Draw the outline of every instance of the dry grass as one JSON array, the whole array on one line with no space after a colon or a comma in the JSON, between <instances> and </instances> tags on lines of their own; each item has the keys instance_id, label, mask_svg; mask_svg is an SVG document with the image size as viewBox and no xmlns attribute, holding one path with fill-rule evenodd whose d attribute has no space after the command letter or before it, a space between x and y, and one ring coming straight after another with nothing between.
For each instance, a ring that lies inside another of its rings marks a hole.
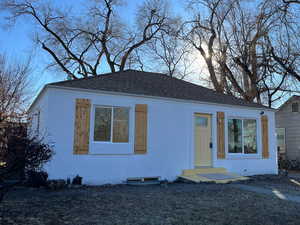
<instances>
[{"instance_id":1,"label":"dry grass","mask_svg":"<svg viewBox=\"0 0 300 225\"><path fill-rule=\"evenodd\" d=\"M292 195L296 195L300 196L300 176L298 177L279 176L273 175L261 175L257 176L254 176L252 180L249 182L244 182L252 186L256 186L260 187L267 188L274 190L277 190L283 193Z\"/></svg>"},{"instance_id":2,"label":"dry grass","mask_svg":"<svg viewBox=\"0 0 300 225\"><path fill-rule=\"evenodd\" d=\"M67 189L55 192L41 189L18 189L11 193L1 205L1 210L5 210L3 224L28 224L51 225L68 224L77 225L86 224L90 225L99 224L142 224L146 225L151 224L172 224L176 225L189 224L203 224L208 225L217 224L254 225L262 224L267 225L276 224L299 224L300 218L300 204L280 200L274 197L261 195L232 188L227 185L205 184L172 184L167 187L155 186L136 187L122 186L100 187L90 187L78 189Z\"/></svg>"}]
</instances>

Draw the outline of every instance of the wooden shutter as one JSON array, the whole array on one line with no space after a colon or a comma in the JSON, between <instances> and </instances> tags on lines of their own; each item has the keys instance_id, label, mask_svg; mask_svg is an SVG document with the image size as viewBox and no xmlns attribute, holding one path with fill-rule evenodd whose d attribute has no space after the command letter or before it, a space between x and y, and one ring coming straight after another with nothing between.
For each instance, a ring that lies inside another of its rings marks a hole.
<instances>
[{"instance_id":1,"label":"wooden shutter","mask_svg":"<svg viewBox=\"0 0 300 225\"><path fill-rule=\"evenodd\" d=\"M90 123L90 114L91 104L89 99L76 99L75 123L74 129L74 144L73 153L76 154L88 154L89 148L89 143Z\"/></svg>"},{"instance_id":2,"label":"wooden shutter","mask_svg":"<svg viewBox=\"0 0 300 225\"><path fill-rule=\"evenodd\" d=\"M264 116L261 116L261 126L262 130L261 128L262 136L262 157L265 158L269 158L269 143L268 126L268 117L266 115L262 115Z\"/></svg>"},{"instance_id":3,"label":"wooden shutter","mask_svg":"<svg viewBox=\"0 0 300 225\"><path fill-rule=\"evenodd\" d=\"M146 154L147 150L147 105L145 104L137 104L135 107L135 145L134 150L135 154Z\"/></svg>"},{"instance_id":4,"label":"wooden shutter","mask_svg":"<svg viewBox=\"0 0 300 225\"><path fill-rule=\"evenodd\" d=\"M220 159L224 159L225 157L225 130L224 112L217 112L217 158Z\"/></svg>"}]
</instances>

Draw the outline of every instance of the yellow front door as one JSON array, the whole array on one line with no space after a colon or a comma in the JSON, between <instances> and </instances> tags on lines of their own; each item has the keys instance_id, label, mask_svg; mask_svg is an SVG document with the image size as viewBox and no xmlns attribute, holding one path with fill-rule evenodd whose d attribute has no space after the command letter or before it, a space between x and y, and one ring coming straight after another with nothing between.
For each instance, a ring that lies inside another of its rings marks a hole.
<instances>
[{"instance_id":1,"label":"yellow front door","mask_svg":"<svg viewBox=\"0 0 300 225\"><path fill-rule=\"evenodd\" d=\"M194 117L194 125L195 129L194 134L195 145L194 159L194 163L196 167L210 167L212 166L211 159L211 151L210 147L211 139L211 115L207 114L204 114L196 113Z\"/></svg>"}]
</instances>

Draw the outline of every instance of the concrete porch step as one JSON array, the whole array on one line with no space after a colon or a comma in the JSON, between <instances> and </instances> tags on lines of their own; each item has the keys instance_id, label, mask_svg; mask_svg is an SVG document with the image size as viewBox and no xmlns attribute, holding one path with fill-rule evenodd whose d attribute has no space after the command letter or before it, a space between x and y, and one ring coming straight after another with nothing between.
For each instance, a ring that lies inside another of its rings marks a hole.
<instances>
[{"instance_id":1,"label":"concrete porch step","mask_svg":"<svg viewBox=\"0 0 300 225\"><path fill-rule=\"evenodd\" d=\"M232 173L228 173L226 169L224 168L195 168L197 169L185 170L183 172L179 177L180 178L197 183L204 182L225 183L236 181L248 180L249 178L241 176L237 174Z\"/></svg>"}]
</instances>

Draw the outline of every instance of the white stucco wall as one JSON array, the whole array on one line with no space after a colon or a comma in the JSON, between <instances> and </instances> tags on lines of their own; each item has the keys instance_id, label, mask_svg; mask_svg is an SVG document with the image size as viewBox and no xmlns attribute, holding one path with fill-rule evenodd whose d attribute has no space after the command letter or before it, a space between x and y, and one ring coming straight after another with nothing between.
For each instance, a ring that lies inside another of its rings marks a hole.
<instances>
[{"instance_id":1,"label":"white stucco wall","mask_svg":"<svg viewBox=\"0 0 300 225\"><path fill-rule=\"evenodd\" d=\"M28 132L29 130L29 135L34 136L38 135L40 139L45 140L43 141L48 142L48 114L49 101L48 103L49 96L47 88L45 91L40 94L38 99L36 99L35 104L30 108L29 113L30 122Z\"/></svg>"},{"instance_id":2,"label":"white stucco wall","mask_svg":"<svg viewBox=\"0 0 300 225\"><path fill-rule=\"evenodd\" d=\"M193 103L186 101L169 100L156 98L127 96L123 95L106 94L86 91L81 91L52 88L48 88L42 98L47 98L47 117L46 125L49 138L55 145L55 156L46 168L49 174L50 179L71 178L78 174L83 177L84 182L88 184L120 183L129 177L150 176L159 176L163 179L174 180L185 169L194 168L193 157L194 153L193 126L193 113L210 113L212 117L213 167L226 167L228 171L245 175L277 173L277 161L274 120L274 111L264 111L269 119L269 137L270 157L263 160L261 155L260 116L261 110L240 107ZM227 153L225 160L217 160L216 145L216 114L219 110L225 112L226 125L228 117L256 118L258 130L258 154L249 156L231 156ZM129 125L130 135L128 144L110 143L97 143L93 142L93 110L96 105L119 106L130 107L130 120ZM92 103L92 116L90 138L90 151L88 155L73 155L74 122L75 112L75 98L89 98ZM133 155L134 135L134 110L135 104L148 104L148 142L147 155Z\"/></svg>"}]
</instances>

